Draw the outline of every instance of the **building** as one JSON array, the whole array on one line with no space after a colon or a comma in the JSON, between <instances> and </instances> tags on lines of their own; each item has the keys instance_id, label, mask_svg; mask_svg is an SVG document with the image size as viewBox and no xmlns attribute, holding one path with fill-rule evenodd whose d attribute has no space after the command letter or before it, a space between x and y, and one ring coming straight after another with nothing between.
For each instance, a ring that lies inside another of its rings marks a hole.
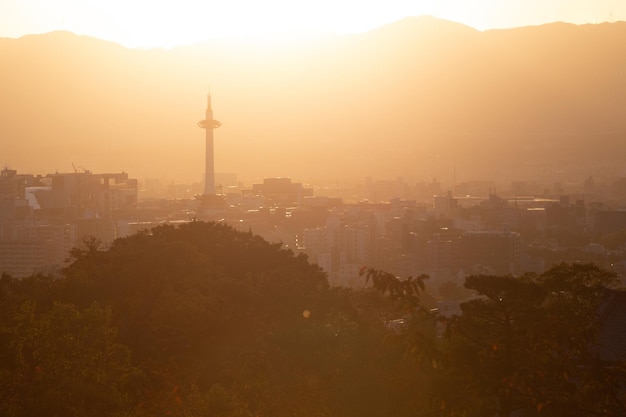
<instances>
[{"instance_id":1,"label":"building","mask_svg":"<svg viewBox=\"0 0 626 417\"><path fill-rule=\"evenodd\" d=\"M252 184L252 190L245 193L257 196L263 196L270 207L278 207L301 206L305 197L313 197L313 189L304 187L301 183L293 183L290 178L267 178L260 184Z\"/></svg>"},{"instance_id":2,"label":"building","mask_svg":"<svg viewBox=\"0 0 626 417\"><path fill-rule=\"evenodd\" d=\"M16 278L22 278L37 273L52 273L59 270L65 265L69 252L77 243L76 237L77 227L71 224L32 224L17 223L3 227L3 235L0 239L0 273L6 273Z\"/></svg>"},{"instance_id":3,"label":"building","mask_svg":"<svg viewBox=\"0 0 626 417\"><path fill-rule=\"evenodd\" d=\"M3 170L0 174L0 257L0 273L7 273L15 277L23 277L38 273L53 273L64 266L70 250L85 236L93 236L105 242L109 242L116 238L115 222L119 213L127 212L135 207L137 202L137 180L129 178L127 173L116 173L94 174L90 172L56 173L45 176L19 175L15 171Z\"/></svg>"}]
</instances>

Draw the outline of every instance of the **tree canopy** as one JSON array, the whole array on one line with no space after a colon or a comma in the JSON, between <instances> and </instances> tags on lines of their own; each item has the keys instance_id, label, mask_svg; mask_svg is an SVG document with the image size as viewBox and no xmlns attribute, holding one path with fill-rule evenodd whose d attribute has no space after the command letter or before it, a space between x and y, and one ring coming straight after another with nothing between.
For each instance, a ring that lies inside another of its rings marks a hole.
<instances>
[{"instance_id":1,"label":"tree canopy","mask_svg":"<svg viewBox=\"0 0 626 417\"><path fill-rule=\"evenodd\" d=\"M427 275L402 279L367 266L360 271L372 287L363 291L329 287L324 272L306 259L250 233L238 232L226 224L194 222L175 227L166 225L115 241L107 248L92 239L72 251L72 261L59 277L37 275L20 280L4 275L0 280L0 415L7 416L146 416L150 415L239 417L284 415L301 416L482 416L486 415L605 416L623 415L624 364L601 361L595 348L598 331L597 308L615 276L593 265L562 264L542 274L518 277L478 275L466 278L465 288L478 296L461 304L462 316L443 317L424 303Z\"/></svg>"},{"instance_id":2,"label":"tree canopy","mask_svg":"<svg viewBox=\"0 0 626 417\"><path fill-rule=\"evenodd\" d=\"M386 328L373 311L387 308L385 299L376 293L362 294L344 289L331 289L322 270L306 259L250 233L240 232L222 223L193 222L176 227L166 225L113 242L108 248L91 239L72 251L72 261L59 278L36 276L24 280L2 279L0 335L7 343L0 347L0 377L15 400L4 404L3 416L33 415L31 399L37 396L38 410L60 410L55 415L190 415L258 416L283 415L388 415L402 404L407 415L420 379L404 365L403 352L385 342ZM402 387L394 386L393 380L404 381ZM42 375L32 384L33 375Z\"/></svg>"},{"instance_id":3,"label":"tree canopy","mask_svg":"<svg viewBox=\"0 0 626 417\"><path fill-rule=\"evenodd\" d=\"M598 311L605 293L615 282L615 275L592 264L560 264L540 275L528 274L520 277L481 275L468 276L464 286L479 295L461 304L462 314L451 318L438 317L446 326L445 335L436 343L424 343L423 332L418 339L414 330L406 333L412 353L418 357L428 356L432 361L431 376L433 383L441 384L442 388L434 390L434 398L440 405L440 415L482 416L487 415L508 416L514 414L556 416L621 416L626 412L623 389L626 378L624 363L606 363L600 359L597 343L600 326ZM413 304L418 300L414 291L390 293L392 300L399 296L410 298ZM414 309L415 316L432 317L432 313L421 309ZM375 285L383 293L389 291L388 286Z\"/></svg>"}]
</instances>

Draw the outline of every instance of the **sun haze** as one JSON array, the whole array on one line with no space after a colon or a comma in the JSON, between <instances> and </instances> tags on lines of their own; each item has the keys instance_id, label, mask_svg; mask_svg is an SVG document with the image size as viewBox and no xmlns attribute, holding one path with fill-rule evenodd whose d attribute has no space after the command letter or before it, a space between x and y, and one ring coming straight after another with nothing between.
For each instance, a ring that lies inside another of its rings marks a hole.
<instances>
[{"instance_id":1,"label":"sun haze","mask_svg":"<svg viewBox=\"0 0 626 417\"><path fill-rule=\"evenodd\" d=\"M241 36L298 30L322 31L344 33L363 31L410 15L428 13L426 9L413 6L411 1L361 2L354 0L333 1L329 0L306 1L272 0L263 1L239 0L200 2L188 0L173 1L123 0L92 1L64 0L49 2L38 0L10 0L8 4L1 7L7 12L2 14L7 21L0 21L6 36L44 32L61 29L119 42L127 46L167 47L196 42L217 37Z\"/></svg>"},{"instance_id":2,"label":"sun haze","mask_svg":"<svg viewBox=\"0 0 626 417\"><path fill-rule=\"evenodd\" d=\"M237 0L200 2L189 0L170 1L126 0L7 0L0 7L0 37L18 37L26 34L63 30L114 41L130 47L167 47L198 42L212 38L221 37L277 34L296 31L347 33L361 32L408 16L429 15L458 22L480 29L520 26L557 21L579 23L626 20L626 2L619 0L582 0L573 4L568 0L499 0L478 0L470 2L458 0L396 0L376 1L342 0L267 0L263 1Z\"/></svg>"}]
</instances>

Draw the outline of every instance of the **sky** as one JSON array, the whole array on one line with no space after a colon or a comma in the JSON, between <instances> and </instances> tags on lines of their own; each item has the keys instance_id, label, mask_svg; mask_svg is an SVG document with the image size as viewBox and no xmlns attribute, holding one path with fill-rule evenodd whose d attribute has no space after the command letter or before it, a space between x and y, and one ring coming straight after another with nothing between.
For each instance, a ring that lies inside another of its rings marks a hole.
<instances>
[{"instance_id":1,"label":"sky","mask_svg":"<svg viewBox=\"0 0 626 417\"><path fill-rule=\"evenodd\" d=\"M16 38L28 34L64 30L117 42L129 47L169 47L197 42L220 37L256 35L274 35L290 31L318 31L334 33L359 33L410 16L429 15L462 23L480 30L535 25L559 21L579 24L626 20L626 0L345 0L178 0L174 1L152 0L0 0L0 37Z\"/></svg>"}]
</instances>

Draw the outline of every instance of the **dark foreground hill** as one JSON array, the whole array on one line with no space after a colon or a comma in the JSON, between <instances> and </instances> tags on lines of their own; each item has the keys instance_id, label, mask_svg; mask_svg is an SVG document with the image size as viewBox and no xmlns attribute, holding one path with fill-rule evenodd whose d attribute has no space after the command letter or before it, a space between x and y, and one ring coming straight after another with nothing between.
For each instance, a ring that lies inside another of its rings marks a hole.
<instances>
[{"instance_id":1,"label":"dark foreground hill","mask_svg":"<svg viewBox=\"0 0 626 417\"><path fill-rule=\"evenodd\" d=\"M70 171L72 164L96 171L128 171L139 177L162 176L184 179L201 179L203 167L203 132L195 126L203 116L207 87L212 86L215 116L224 124L216 133L216 168L222 172L236 172L247 178L276 176L344 178L374 176L421 178L451 174L455 166L460 176L497 175L511 177L554 170L578 170L587 174L617 167L625 150L626 64L626 23L587 25L557 24L482 32L451 22L424 17L403 20L364 34L269 43L230 39L168 50L140 50L64 32L0 40L0 163L25 171Z\"/></svg>"},{"instance_id":2,"label":"dark foreground hill","mask_svg":"<svg viewBox=\"0 0 626 417\"><path fill-rule=\"evenodd\" d=\"M342 417L498 415L525 414L548 416L622 416L624 411L626 367L616 350L610 362L598 354L597 332L603 324L596 314L614 274L590 264L560 265L539 276L468 276L464 286L482 296L462 303L462 316L441 318L420 300L425 276L403 280L373 268L363 268L378 292L329 288L323 271L303 258L249 233L238 232L224 224L195 222L176 227L166 226L115 241L109 248L101 248L94 240L73 251L73 261L59 277L33 276L19 281L2 275L0 286L0 415L8 417L201 416L236 417L309 416ZM613 320L609 333L616 334Z\"/></svg>"},{"instance_id":3,"label":"dark foreground hill","mask_svg":"<svg viewBox=\"0 0 626 417\"><path fill-rule=\"evenodd\" d=\"M372 415L391 412L396 401L412 403L417 389L416 376L407 369L398 350L383 347L383 323L369 314L383 303L373 294L354 297L350 292L329 289L324 273L305 259L249 233L241 233L221 224L196 222L176 228L167 226L117 241L105 251L92 241L73 253L75 259L60 278L34 277L20 281L4 276L0 282L0 385L0 414L4 416L128 416L173 415L177 416ZM400 382L407 378L402 388L388 383L392 376Z\"/></svg>"}]
</instances>

